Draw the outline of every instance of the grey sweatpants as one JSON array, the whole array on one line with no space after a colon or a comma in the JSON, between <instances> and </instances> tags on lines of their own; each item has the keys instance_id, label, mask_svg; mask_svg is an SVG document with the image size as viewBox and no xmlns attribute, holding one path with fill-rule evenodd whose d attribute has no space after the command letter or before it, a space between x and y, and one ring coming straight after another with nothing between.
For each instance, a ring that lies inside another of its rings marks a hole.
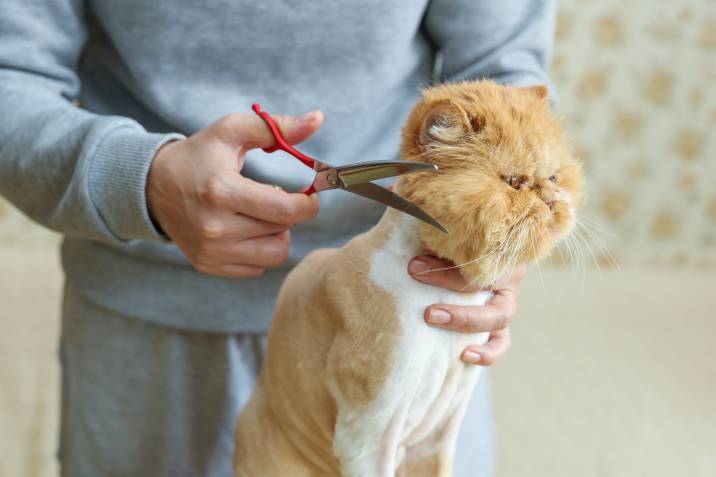
<instances>
[{"instance_id":1,"label":"grey sweatpants","mask_svg":"<svg viewBox=\"0 0 716 477\"><path fill-rule=\"evenodd\" d=\"M61 349L62 377L62 413L60 455L62 475L66 477L130 476L175 477L232 477L231 461L235 420L239 410L251 394L260 365L266 340L264 335L204 333L159 326L118 314L89 302L70 286L66 286L64 303ZM490 409L488 376L485 372L462 428L456 463L456 477L491 477L494 472L494 425Z\"/></svg>"}]
</instances>

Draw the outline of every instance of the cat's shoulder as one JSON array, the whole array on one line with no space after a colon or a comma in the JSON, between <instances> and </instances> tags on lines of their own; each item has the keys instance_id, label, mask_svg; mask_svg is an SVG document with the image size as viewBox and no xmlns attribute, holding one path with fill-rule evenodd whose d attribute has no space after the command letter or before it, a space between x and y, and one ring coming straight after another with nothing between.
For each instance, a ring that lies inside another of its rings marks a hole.
<instances>
[{"instance_id":1,"label":"cat's shoulder","mask_svg":"<svg viewBox=\"0 0 716 477\"><path fill-rule=\"evenodd\" d=\"M305 256L292 270L289 274L284 285L284 288L298 285L303 287L310 283L314 283L325 275L329 274L331 269L331 264L340 249L334 248L323 248L314 250Z\"/></svg>"}]
</instances>

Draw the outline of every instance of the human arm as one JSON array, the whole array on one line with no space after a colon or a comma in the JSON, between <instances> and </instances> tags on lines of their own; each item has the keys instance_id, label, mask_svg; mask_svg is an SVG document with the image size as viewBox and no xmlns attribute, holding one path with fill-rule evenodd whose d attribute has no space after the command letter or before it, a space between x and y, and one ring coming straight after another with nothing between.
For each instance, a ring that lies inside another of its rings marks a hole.
<instances>
[{"instance_id":1,"label":"human arm","mask_svg":"<svg viewBox=\"0 0 716 477\"><path fill-rule=\"evenodd\" d=\"M520 86L544 84L548 82L547 71L552 53L556 11L556 0L506 0L498 2L487 0L431 0L423 24L424 32L442 57L441 82L453 82L463 80L490 79L499 83Z\"/></svg>"},{"instance_id":2,"label":"human arm","mask_svg":"<svg viewBox=\"0 0 716 477\"><path fill-rule=\"evenodd\" d=\"M93 114L73 105L81 87L75 70L85 41L84 2L77 0L60 1L5 1L0 19L0 152L0 193L36 222L66 235L106 241L125 241L133 239L159 239L146 209L145 184L146 175L156 150L167 141L184 137L177 134L157 134L148 132L138 123L128 118Z\"/></svg>"},{"instance_id":3,"label":"human arm","mask_svg":"<svg viewBox=\"0 0 716 477\"><path fill-rule=\"evenodd\" d=\"M82 88L76 70L86 40L85 1L7 0L0 21L0 193L33 220L67 236L118 243L141 239L164 239L154 222L158 223L198 270L217 275L239 277L259 275L264 267L277 265L288 255L290 226L316 215L319 201L299 194L291 194L247 180L240 175L244 152L252 147L270 146L273 140L259 117L231 114L188 138L180 134L158 134L149 132L137 122L125 117L96 114L73 105ZM280 124L289 140L301 141L321 126L322 116L315 112L308 121L280 117Z\"/></svg>"}]
</instances>

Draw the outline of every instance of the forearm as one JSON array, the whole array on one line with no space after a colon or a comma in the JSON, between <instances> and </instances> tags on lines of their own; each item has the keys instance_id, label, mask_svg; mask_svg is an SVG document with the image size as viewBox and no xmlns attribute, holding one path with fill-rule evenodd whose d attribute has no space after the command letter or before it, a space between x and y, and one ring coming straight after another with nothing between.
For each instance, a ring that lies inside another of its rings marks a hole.
<instances>
[{"instance_id":1,"label":"forearm","mask_svg":"<svg viewBox=\"0 0 716 477\"><path fill-rule=\"evenodd\" d=\"M136 122L126 118L95 115L74 106L57 92L46 86L42 79L35 79L27 73L0 69L0 110L5 112L0 118L0 193L34 220L63 234L103 240L126 240L158 237L147 214L145 191L146 174L156 150L174 135L149 134Z\"/></svg>"},{"instance_id":2,"label":"forearm","mask_svg":"<svg viewBox=\"0 0 716 477\"><path fill-rule=\"evenodd\" d=\"M144 187L149 166L158 147L174 136L148 134L137 122L125 118L94 115L73 106L69 99L77 97L81 87L76 68L86 39L85 0L68 0L60 2L52 0L6 0L0 18L0 193L37 222L67 235L106 240L126 240L158 237L147 214Z\"/></svg>"}]
</instances>

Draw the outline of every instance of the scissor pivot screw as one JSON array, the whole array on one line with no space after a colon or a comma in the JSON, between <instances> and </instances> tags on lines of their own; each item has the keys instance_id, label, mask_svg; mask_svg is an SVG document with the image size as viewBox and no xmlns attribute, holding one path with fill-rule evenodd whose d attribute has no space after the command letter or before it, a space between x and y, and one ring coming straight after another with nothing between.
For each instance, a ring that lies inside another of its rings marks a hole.
<instances>
[{"instance_id":1,"label":"scissor pivot screw","mask_svg":"<svg viewBox=\"0 0 716 477\"><path fill-rule=\"evenodd\" d=\"M333 174L328 174L326 178L327 182L331 185L336 185L336 176Z\"/></svg>"}]
</instances>

